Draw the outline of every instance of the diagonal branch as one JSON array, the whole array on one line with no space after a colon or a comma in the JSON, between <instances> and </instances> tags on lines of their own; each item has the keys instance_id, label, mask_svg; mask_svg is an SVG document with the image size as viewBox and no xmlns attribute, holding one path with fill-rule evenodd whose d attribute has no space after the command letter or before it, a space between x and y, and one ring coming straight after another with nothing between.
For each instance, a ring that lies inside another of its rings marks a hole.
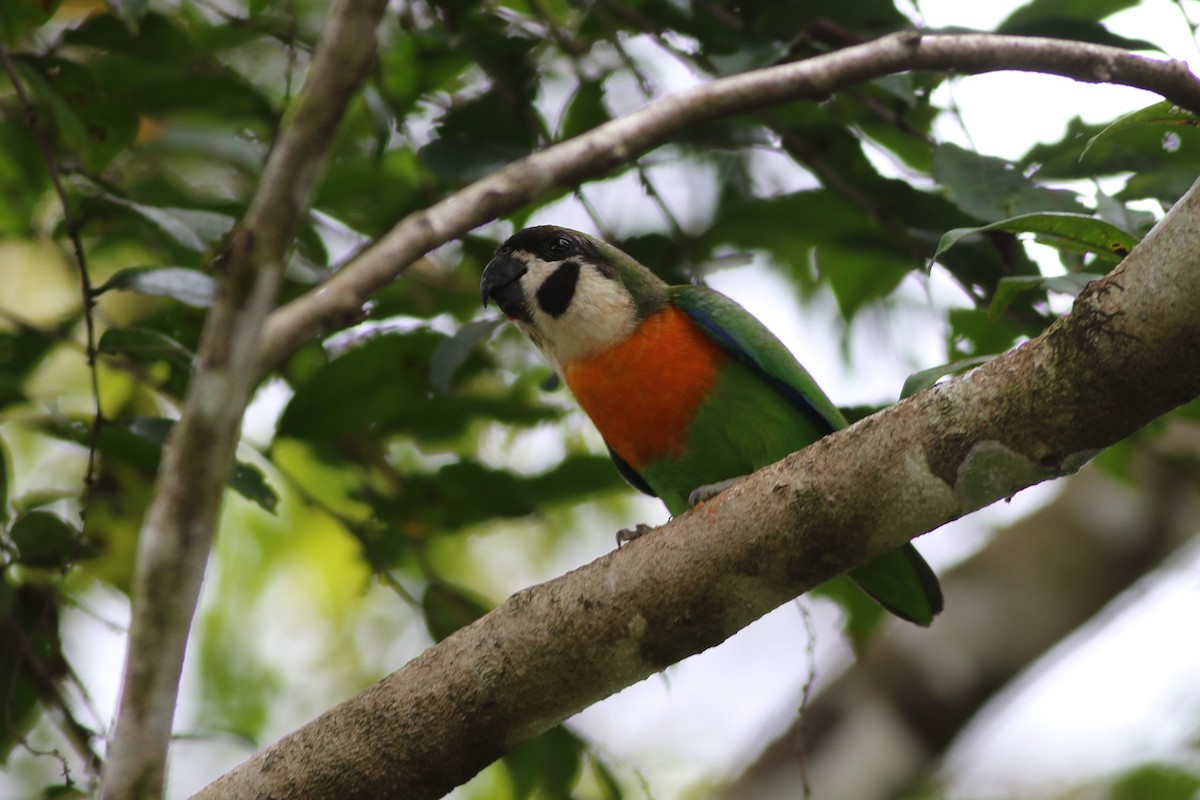
<instances>
[{"instance_id":1,"label":"diagonal branch","mask_svg":"<svg viewBox=\"0 0 1200 800\"><path fill-rule=\"evenodd\" d=\"M1072 41L986 34L930 35L909 31L809 59L732 76L661 98L634 112L513 163L398 223L392 230L323 285L275 311L267 324L260 352L261 370L269 370L307 341L360 319L367 299L430 250L556 189L604 174L666 142L690 125L799 99L819 99L848 86L890 74L913 70L979 73L1001 70L1032 71L1063 76L1085 82L1122 84L1152 91L1187 109L1200 113L1200 82L1181 61L1155 61L1117 48Z\"/></svg>"},{"instance_id":2,"label":"diagonal branch","mask_svg":"<svg viewBox=\"0 0 1200 800\"><path fill-rule=\"evenodd\" d=\"M725 638L785 601L844 571L962 515L1044 480L1074 471L1092 455L1200 393L1200 250L1200 182L1114 271L1082 292L1072 311L1036 339L961 377L909 398L760 471L720 496L632 544L553 581L520 592L486 616L436 645L392 675L254 757L196 795L201 800L248 797L299 798L436 798L463 782L500 755L595 702Z\"/></svg>"},{"instance_id":3,"label":"diagonal branch","mask_svg":"<svg viewBox=\"0 0 1200 800\"><path fill-rule=\"evenodd\" d=\"M219 514L224 483L231 469L245 407L258 378L256 345L282 279L287 253L310 200L315 180L347 104L362 81L375 53L375 31L386 4L385 0L342 0L333 10L302 93L289 112L282 133L269 158L259 186L224 256L218 300L206 320L185 406L166 446L153 500L140 531L133 591L134 601L120 705L103 795L106 800L162 797L167 752L186 643Z\"/></svg>"}]
</instances>

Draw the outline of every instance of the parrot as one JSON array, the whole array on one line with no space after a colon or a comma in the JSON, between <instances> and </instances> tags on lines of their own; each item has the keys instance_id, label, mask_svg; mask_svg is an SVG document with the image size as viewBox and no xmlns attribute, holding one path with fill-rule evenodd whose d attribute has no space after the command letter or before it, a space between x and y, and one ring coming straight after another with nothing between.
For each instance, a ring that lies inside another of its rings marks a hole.
<instances>
[{"instance_id":1,"label":"parrot","mask_svg":"<svg viewBox=\"0 0 1200 800\"><path fill-rule=\"evenodd\" d=\"M491 302L542 352L603 438L618 473L636 489L661 499L672 516L680 515L744 477L849 424L791 352L760 321L732 299L703 285L670 285L625 252L588 234L550 224L523 229L505 240L482 271L480 286L484 308ZM911 543L847 572L851 580L886 610L907 621L927 627L943 607L942 594L935 574ZM618 535L618 544L648 529L642 525Z\"/></svg>"}]
</instances>

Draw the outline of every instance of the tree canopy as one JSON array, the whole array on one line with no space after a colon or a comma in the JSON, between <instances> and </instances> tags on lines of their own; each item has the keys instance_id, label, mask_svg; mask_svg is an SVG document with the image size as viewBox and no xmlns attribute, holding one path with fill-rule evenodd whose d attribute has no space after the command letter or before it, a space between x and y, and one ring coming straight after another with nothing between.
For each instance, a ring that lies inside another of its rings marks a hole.
<instances>
[{"instance_id":1,"label":"tree canopy","mask_svg":"<svg viewBox=\"0 0 1200 800\"><path fill-rule=\"evenodd\" d=\"M14 791L45 796L159 797L170 731L172 795L191 794L283 735L406 664L410 666L302 730L327 752L318 766L279 746L294 791L319 796L437 796L497 760L462 791L461 797L619 797L657 794L653 774L563 720L579 709L720 640L817 583L815 613L844 632L860 663L821 697L892 697L950 680L894 642L1003 657L951 703L924 696L925 727L906 715L929 752L881 797L912 791L990 697L1188 539L1200 370L1184 305L1199 294L1185 252L1200 213L1189 190L1200 171L1200 80L1109 20L1132 0L1029 1L987 34L924 28L919 8L877 0L818 3L515 0L98 2L0 4L0 750ZM542 221L590 229L674 283L765 279L788 294L768 301L834 321L825 347L853 370L911 375L847 414L877 420L770 473L781 487L815 465L823 476L805 484L820 559L792 565L786 548L754 590L720 583L751 545L720 530L809 536L766 487L671 523L671 536L709 537L714 569L682 559L676 585L653 573L658 544L610 556L550 585L504 598L606 552L614 530L661 511L633 499L596 436L534 350L479 301L479 272L509 232ZM1085 537L1100 528L1043 511L1039 535L1002 534L947 578L965 609L973 587L1016 582L1064 613L1044 615L1015 592L987 605L969 626L950 617L926 635L896 630L832 578L883 545L875 517L892 512L903 541L1035 483L1072 473L1067 482L1125 502L1123 558ZM1070 121L1063 135L1007 160L950 134L958 76L1013 69L1152 91L1143 109L1099 122ZM550 682L537 672L540 643L493 711L443 732L460 743L371 759L371 741L390 742L430 690L429 710L472 693L453 673L489 642L511 650L554 639L599 657ZM1191 797L1200 778L1181 764L1151 762L1109 780L1110 797ZM653 634L607 648L626 618L580 604L590 580L614 569ZM902 339L915 308L936 334L936 358L912 364L902 345L862 335L874 326ZM258 760L209 787L207 797L245 796ZM835 502L855 482L874 491L853 516ZM899 457L909 444L927 455L919 470ZM821 542L818 526L864 534ZM119 724L113 698L127 641ZM1013 573L1013 560L1063 568ZM708 776L738 795L737 773ZM665 596L655 615L645 592L658 585ZM880 676L933 671L909 684ZM818 461L833 447L845 470ZM1003 624L1018 609L1028 631Z\"/></svg>"}]
</instances>

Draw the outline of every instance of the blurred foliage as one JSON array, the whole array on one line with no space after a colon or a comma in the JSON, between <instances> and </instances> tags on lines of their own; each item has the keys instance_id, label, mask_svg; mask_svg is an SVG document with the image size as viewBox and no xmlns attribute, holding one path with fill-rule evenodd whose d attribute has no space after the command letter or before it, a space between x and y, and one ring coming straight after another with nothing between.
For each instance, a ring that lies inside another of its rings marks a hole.
<instances>
[{"instance_id":1,"label":"blurred foliage","mask_svg":"<svg viewBox=\"0 0 1200 800\"><path fill-rule=\"evenodd\" d=\"M55 797L93 782L100 720L82 718L63 692L77 682L63 652L60 618L101 591L129 592L133 554L164 440L186 391L204 312L215 293L223 243L249 200L281 118L311 58L327 7L323 1L38 2L0 3L0 39L7 55L0 88L0 692L0 760L20 751L46 710L70 746L53 750L78 769ZM429 256L372 301L367 324L299 350L263 387L260 406L279 413L247 425L199 635L200 728L258 742L269 729L289 648L273 662L255 646L259 626L287 607L330 642L326 654L305 657L363 686L403 656L349 657L370 640L439 640L485 613L508 584L489 576L488 555L473 543L515 518L552 531L581 522L567 510L603 492L625 498L621 482L564 398L543 390L548 372L509 330L491 338L499 323L478 309L478 274L506 229L490 228ZM636 228L614 233L603 208L590 210L595 226L671 281L685 281L746 252L759 255L805 296L828 287L848 324L887 299L905 277L936 268L961 286L967 303L946 310L946 366L927 365L905 392L982 361L1045 328L1054 318L1053 296L1071 295L1127 252L1200 171L1200 134L1191 118L1158 106L1109 126L1072 122L1062 140L1037 146L1016 164L936 140L933 95L943 76L900 75L869 82L820 103L797 102L689 128L660 150L615 174L635 180L659 213ZM351 105L290 264L283 300L298 296L403 217L545 144L586 131L665 91L662 66L672 61L705 78L820 54L912 24L890 0L713 3L424 0L395 5L382 29L378 63L363 94ZM499 797L621 797L615 771L575 734L559 727L512 753L480 779L479 793ZM1102 19L1132 2L1033 0L1000 26L1005 31L1149 47L1108 32ZM711 204L698 217L680 220L659 191L657 165L672 162L712 176ZM1060 249L1061 274L1046 275L1022 245L1032 240ZM877 612L843 597L855 638L868 636ZM539 563L557 539L531 536L509 563ZM1154 796L1131 787L1169 779L1146 773L1115 784L1112 796ZM1121 178L1109 194L1083 198L1079 179ZM513 215L515 224L568 195L558 192ZM384 612L371 611L368 586L390 588ZM279 576L289 569L303 576L303 591Z\"/></svg>"}]
</instances>

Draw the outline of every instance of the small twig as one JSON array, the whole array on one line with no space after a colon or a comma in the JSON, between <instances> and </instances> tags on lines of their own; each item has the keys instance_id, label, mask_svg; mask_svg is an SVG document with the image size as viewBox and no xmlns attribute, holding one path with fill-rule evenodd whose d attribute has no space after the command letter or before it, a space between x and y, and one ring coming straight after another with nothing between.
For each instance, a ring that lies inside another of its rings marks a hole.
<instances>
[{"instance_id":1,"label":"small twig","mask_svg":"<svg viewBox=\"0 0 1200 800\"><path fill-rule=\"evenodd\" d=\"M811 612L802 599L797 598L795 602L799 610L807 641L805 650L807 669L798 710L796 727L799 734L798 740L797 759L800 772L802 795L806 800L812 795L807 765L807 757L804 745L805 719L817 677L816 656L816 634Z\"/></svg>"},{"instance_id":2,"label":"small twig","mask_svg":"<svg viewBox=\"0 0 1200 800\"><path fill-rule=\"evenodd\" d=\"M8 633L15 641L17 653L16 668L4 707L6 715L11 713L13 696L17 685L16 676L25 669L34 682L41 704L57 711L60 718L59 729L77 755L81 758L93 774L99 773L102 760L91 744L96 734L77 720L59 686L60 676L56 673L63 669L79 685L77 677L66 663L47 664L41 653L42 649L19 625L10 624ZM52 609L59 592L53 591L46 596L44 609L38 624L57 626L57 615L50 613L45 609ZM66 759L56 751L39 751L22 737L20 741L25 748L34 754L52 756L60 760L66 770ZM5 721L12 728L15 721L10 717Z\"/></svg>"},{"instance_id":3,"label":"small twig","mask_svg":"<svg viewBox=\"0 0 1200 800\"><path fill-rule=\"evenodd\" d=\"M63 783L67 786L73 786L74 780L71 776L70 764L65 756L55 748L43 749L34 745L23 735L17 735L16 739L26 752L36 757L45 757L54 759L58 762Z\"/></svg>"},{"instance_id":4,"label":"small twig","mask_svg":"<svg viewBox=\"0 0 1200 800\"><path fill-rule=\"evenodd\" d=\"M81 521L85 518L95 482L98 445L103 419L98 381L95 321L94 317L95 295L80 234L80 221L74 212L64 186L60 169L49 135L43 127L36 108L11 58L8 48L0 42L0 60L17 96L28 124L32 130L52 185L61 205L64 223L78 269L83 316L85 323L85 354L94 408L88 443L88 455L79 512ZM94 775L98 774L102 761L90 743L95 734L76 720L54 676L48 673L37 655L37 650L18 627L12 626L11 630L25 653L24 663L40 685L41 702L48 703L59 712L61 732ZM57 625L54 598L59 595L56 590L46 600L38 616L37 626ZM66 759L56 751L41 754L53 756L61 762L66 783L72 783ZM82 525L74 547L82 547ZM76 675L68 668L68 672L82 690ZM32 752L37 752L22 740L23 745Z\"/></svg>"},{"instance_id":5,"label":"small twig","mask_svg":"<svg viewBox=\"0 0 1200 800\"><path fill-rule=\"evenodd\" d=\"M71 243L79 274L80 288L86 335L85 353L90 377L90 387L95 409L90 432L87 463L80 509L81 520L85 517L88 504L94 485L99 436L103 422L103 417L98 383L96 337L94 316L95 296L89 272L86 255L80 236L80 221L73 211L61 178L61 172L47 133L43 128L37 110L12 61L7 47L0 42L0 60L19 100L38 146L52 183L61 205L66 232Z\"/></svg>"}]
</instances>

